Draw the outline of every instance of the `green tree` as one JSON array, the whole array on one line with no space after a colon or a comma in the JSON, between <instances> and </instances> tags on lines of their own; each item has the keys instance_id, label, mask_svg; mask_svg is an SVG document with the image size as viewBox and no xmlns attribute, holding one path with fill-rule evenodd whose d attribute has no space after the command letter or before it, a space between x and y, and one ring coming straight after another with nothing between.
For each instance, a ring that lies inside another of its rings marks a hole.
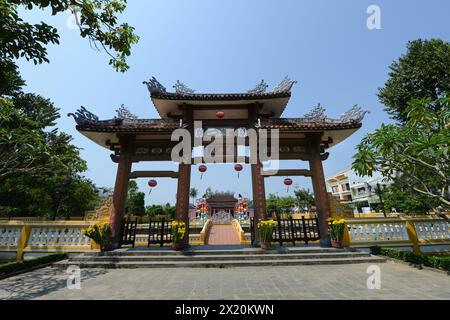
<instances>
[{"instance_id":1,"label":"green tree","mask_svg":"<svg viewBox=\"0 0 450 320\"><path fill-rule=\"evenodd\" d=\"M125 72L129 67L125 60L131 53L131 46L139 41L139 37L134 34L134 28L126 23L119 23L117 16L126 9L127 0L0 0L0 60L24 58L32 61L36 64L45 62L49 62L46 46L50 44L59 44L59 37L57 29L44 22L33 24L24 21L19 14L19 7L36 11L47 8L51 9L52 15L60 14L70 10L75 15L81 37L89 39L90 44L98 50L103 49L111 57L109 62L117 71Z\"/></svg>"},{"instance_id":2,"label":"green tree","mask_svg":"<svg viewBox=\"0 0 450 320\"><path fill-rule=\"evenodd\" d=\"M310 211L310 208L315 205L315 201L314 196L309 189L295 189L294 192L296 198L296 202L298 206L302 212L306 208L307 211Z\"/></svg>"},{"instance_id":3,"label":"green tree","mask_svg":"<svg viewBox=\"0 0 450 320\"><path fill-rule=\"evenodd\" d=\"M136 181L132 180L130 182L129 180L128 195L126 205L126 213L130 215L138 216L142 216L146 214L145 205L145 194L144 192L140 192L137 184Z\"/></svg>"},{"instance_id":4,"label":"green tree","mask_svg":"<svg viewBox=\"0 0 450 320\"><path fill-rule=\"evenodd\" d=\"M410 41L407 46L408 52L397 61L393 62L390 68L389 78L384 87L380 89L378 95L380 102L385 105L385 110L396 120L405 123L408 117L407 107L409 102L413 99L419 99L428 98L435 100L442 97L445 92L450 92L450 43L438 39L420 40ZM430 110L435 110L435 105L429 105Z\"/></svg>"},{"instance_id":5,"label":"green tree","mask_svg":"<svg viewBox=\"0 0 450 320\"><path fill-rule=\"evenodd\" d=\"M59 216L83 215L84 211L94 209L98 201L97 191L91 181L84 178L80 174L87 170L87 164L80 156L78 148L71 144L72 139L69 135L60 132L54 126L59 115L58 110L51 101L35 94L25 93L21 90L24 83L13 62L3 63L6 68L0 70L0 79L5 79L0 85L0 89L3 94L0 98L0 204L8 214L13 213L21 215L40 215L55 218Z\"/></svg>"},{"instance_id":6,"label":"green tree","mask_svg":"<svg viewBox=\"0 0 450 320\"><path fill-rule=\"evenodd\" d=\"M152 205L146 207L146 215L153 217L156 216L161 216L166 214L165 208L163 206L159 205Z\"/></svg>"},{"instance_id":7,"label":"green tree","mask_svg":"<svg viewBox=\"0 0 450 320\"><path fill-rule=\"evenodd\" d=\"M365 136L357 148L358 152L354 157L353 167L358 174L371 176L374 171L379 171L385 178L394 179L401 175L401 183L430 200L430 206L436 199L441 206L450 207L450 165L449 152L450 130L450 99L446 94L444 97L434 100L429 99L411 100L406 110L406 122L403 126L382 124L381 128Z\"/></svg>"},{"instance_id":8,"label":"green tree","mask_svg":"<svg viewBox=\"0 0 450 320\"><path fill-rule=\"evenodd\" d=\"M192 199L192 203L194 203L196 198L198 195L198 190L194 187L190 189L190 191L189 195Z\"/></svg>"}]
</instances>

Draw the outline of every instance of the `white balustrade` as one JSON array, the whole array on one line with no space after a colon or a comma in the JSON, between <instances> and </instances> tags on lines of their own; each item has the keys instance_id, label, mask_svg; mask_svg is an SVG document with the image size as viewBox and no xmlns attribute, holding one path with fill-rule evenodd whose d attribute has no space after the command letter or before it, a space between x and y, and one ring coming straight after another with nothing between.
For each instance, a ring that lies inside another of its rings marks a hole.
<instances>
[{"instance_id":1,"label":"white balustrade","mask_svg":"<svg viewBox=\"0 0 450 320\"><path fill-rule=\"evenodd\" d=\"M422 221L420 222L414 222L415 229L419 240L449 240L450 238L449 226L448 222L444 221Z\"/></svg>"},{"instance_id":2,"label":"white balustrade","mask_svg":"<svg viewBox=\"0 0 450 320\"><path fill-rule=\"evenodd\" d=\"M36 227L32 229L27 246L34 247L86 247L90 246L91 240L83 235L82 230L86 227L74 227L69 227L54 228L42 227Z\"/></svg>"},{"instance_id":3,"label":"white balustrade","mask_svg":"<svg viewBox=\"0 0 450 320\"><path fill-rule=\"evenodd\" d=\"M21 233L21 228L19 227L0 227L0 247L14 247L14 248L18 246L19 240Z\"/></svg>"},{"instance_id":4,"label":"white balustrade","mask_svg":"<svg viewBox=\"0 0 450 320\"><path fill-rule=\"evenodd\" d=\"M405 222L375 222L371 223L361 223L349 224L348 227L352 243L365 242L373 242L396 241L408 241L409 237L407 231Z\"/></svg>"}]
</instances>

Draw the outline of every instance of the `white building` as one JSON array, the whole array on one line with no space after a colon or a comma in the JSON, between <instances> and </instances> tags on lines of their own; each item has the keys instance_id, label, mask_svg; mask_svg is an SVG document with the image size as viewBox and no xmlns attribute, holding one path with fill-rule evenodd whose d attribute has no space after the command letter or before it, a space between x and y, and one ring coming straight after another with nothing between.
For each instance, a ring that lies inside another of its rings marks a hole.
<instances>
[{"instance_id":1,"label":"white building","mask_svg":"<svg viewBox=\"0 0 450 320\"><path fill-rule=\"evenodd\" d=\"M389 184L379 173L375 172L372 177L364 177L358 176L350 167L326 179L328 192L330 192L333 196L341 201L341 203L351 203L355 204L362 203L367 203L362 209L362 211L370 211L371 204L380 202L379 198L376 193L376 190L378 183L382 189Z\"/></svg>"}]
</instances>

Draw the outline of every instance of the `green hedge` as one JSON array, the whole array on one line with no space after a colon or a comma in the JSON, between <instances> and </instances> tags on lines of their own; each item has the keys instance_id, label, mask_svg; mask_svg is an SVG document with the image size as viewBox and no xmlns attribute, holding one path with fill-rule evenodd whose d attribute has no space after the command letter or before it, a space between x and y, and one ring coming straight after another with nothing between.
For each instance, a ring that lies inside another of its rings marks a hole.
<instances>
[{"instance_id":1,"label":"green hedge","mask_svg":"<svg viewBox=\"0 0 450 320\"><path fill-rule=\"evenodd\" d=\"M382 255L407 262L415 264L422 265L430 267L447 271L450 271L450 255L441 255L443 256L435 255L431 255L417 254L413 252L398 250L398 249L375 247L371 247L371 253L377 255Z\"/></svg>"},{"instance_id":2,"label":"green hedge","mask_svg":"<svg viewBox=\"0 0 450 320\"><path fill-rule=\"evenodd\" d=\"M25 270L42 265L67 259L69 255L65 254L53 254L29 260L19 261L10 262L5 264L0 264L0 276L2 276L21 271Z\"/></svg>"}]
</instances>

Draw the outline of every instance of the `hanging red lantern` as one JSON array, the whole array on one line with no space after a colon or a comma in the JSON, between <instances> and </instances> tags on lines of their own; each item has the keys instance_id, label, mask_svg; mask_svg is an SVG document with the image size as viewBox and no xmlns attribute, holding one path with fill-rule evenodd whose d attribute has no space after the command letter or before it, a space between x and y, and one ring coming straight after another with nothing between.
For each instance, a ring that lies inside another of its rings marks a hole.
<instances>
[{"instance_id":1,"label":"hanging red lantern","mask_svg":"<svg viewBox=\"0 0 450 320\"><path fill-rule=\"evenodd\" d=\"M152 179L152 180L149 181L148 184L151 189L150 190L149 194L151 194L153 188L157 186L157 181Z\"/></svg>"},{"instance_id":2,"label":"hanging red lantern","mask_svg":"<svg viewBox=\"0 0 450 320\"><path fill-rule=\"evenodd\" d=\"M216 112L216 117L219 119L223 119L225 117L225 113L223 111L220 111Z\"/></svg>"},{"instance_id":3,"label":"hanging red lantern","mask_svg":"<svg viewBox=\"0 0 450 320\"><path fill-rule=\"evenodd\" d=\"M236 172L237 170L238 174L238 179L239 177L239 175L242 170L243 170L243 166L240 164L236 164L234 168Z\"/></svg>"},{"instance_id":4,"label":"hanging red lantern","mask_svg":"<svg viewBox=\"0 0 450 320\"><path fill-rule=\"evenodd\" d=\"M200 165L199 167L199 171L201 174L201 178L199 179L202 179L203 175L207 170L207 167L204 165Z\"/></svg>"},{"instance_id":5,"label":"hanging red lantern","mask_svg":"<svg viewBox=\"0 0 450 320\"><path fill-rule=\"evenodd\" d=\"M289 178L286 178L284 181L284 183L287 187L287 192L289 192L289 187L293 184L293 180Z\"/></svg>"}]
</instances>

